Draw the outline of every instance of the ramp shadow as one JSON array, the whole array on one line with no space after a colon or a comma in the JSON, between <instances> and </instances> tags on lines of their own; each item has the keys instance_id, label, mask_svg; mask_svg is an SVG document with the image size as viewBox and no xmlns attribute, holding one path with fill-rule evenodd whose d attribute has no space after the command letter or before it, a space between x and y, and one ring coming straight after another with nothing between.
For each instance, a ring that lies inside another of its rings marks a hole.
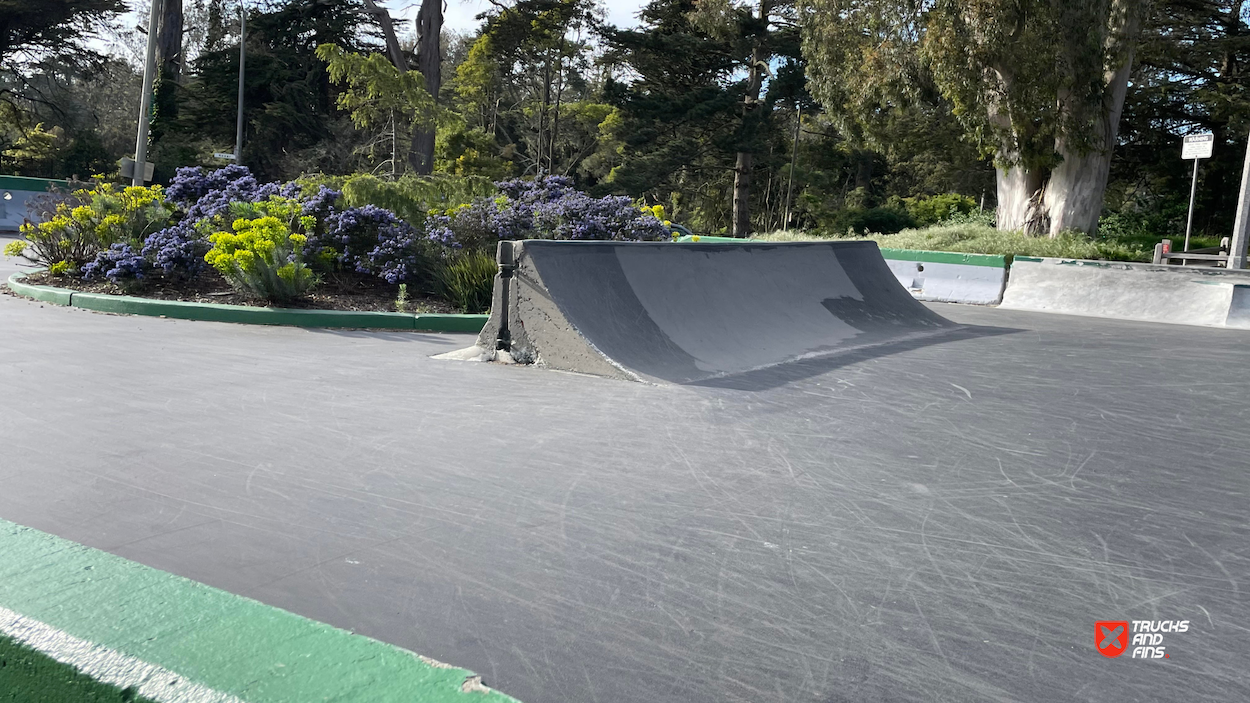
<instances>
[{"instance_id":1,"label":"ramp shadow","mask_svg":"<svg viewBox=\"0 0 1250 703\"><path fill-rule=\"evenodd\" d=\"M934 345L1018 333L1021 329L986 326L962 325L923 337L872 344L842 351L832 351L827 354L807 359L787 362L761 369L683 383L678 385L698 386L745 391L765 391L817 376L839 368L881 357L912 351Z\"/></svg>"}]
</instances>

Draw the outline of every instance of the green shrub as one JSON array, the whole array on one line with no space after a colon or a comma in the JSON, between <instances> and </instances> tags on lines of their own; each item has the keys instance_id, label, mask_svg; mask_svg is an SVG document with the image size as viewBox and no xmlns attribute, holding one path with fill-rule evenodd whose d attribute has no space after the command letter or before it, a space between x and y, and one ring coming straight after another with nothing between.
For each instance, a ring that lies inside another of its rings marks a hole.
<instances>
[{"instance_id":1,"label":"green shrub","mask_svg":"<svg viewBox=\"0 0 1250 703\"><path fill-rule=\"evenodd\" d=\"M1054 238L1026 236L1020 232L1001 232L992 226L976 222L950 222L918 229L907 229L895 234L875 234L853 238L875 240L881 248L885 248L1048 257L1134 261L1150 261L1151 251L1111 241L1102 241L1074 232L1065 232ZM815 233L794 231L781 231L754 237L770 241L802 241L831 239Z\"/></svg>"},{"instance_id":2,"label":"green shrub","mask_svg":"<svg viewBox=\"0 0 1250 703\"><path fill-rule=\"evenodd\" d=\"M318 278L303 261L303 249L308 237L292 230L289 220L285 221L276 215L291 214L288 207L274 199L273 203L253 205L235 204L241 209L254 209L250 217L244 216L234 220L231 232L218 232L208 236L213 248L205 255L205 260L220 272L231 285L244 294L274 302L285 302L301 296L317 284ZM302 217L302 225L311 226L311 217Z\"/></svg>"},{"instance_id":3,"label":"green shrub","mask_svg":"<svg viewBox=\"0 0 1250 703\"><path fill-rule=\"evenodd\" d=\"M33 263L66 273L77 270L94 259L98 253L116 243L143 241L147 236L169 225L174 211L166 202L160 185L148 187L132 186L120 190L111 183L97 183L89 188L75 190L56 205L48 220L37 225L25 224L21 230L27 241L14 242L5 247L5 255L23 257Z\"/></svg>"},{"instance_id":4,"label":"green shrub","mask_svg":"<svg viewBox=\"0 0 1250 703\"><path fill-rule=\"evenodd\" d=\"M431 210L444 211L469 202L480 196L495 194L496 190L489 178L474 176L421 176L406 174L394 180L385 180L369 174L356 174L344 177L317 175L303 176L298 182L306 195L313 195L321 184L342 191L344 206L355 207L373 205L390 210L418 228Z\"/></svg>"},{"instance_id":5,"label":"green shrub","mask_svg":"<svg viewBox=\"0 0 1250 703\"><path fill-rule=\"evenodd\" d=\"M929 196L918 196L910 198L904 198L899 201L918 226L926 226L949 220L957 216L970 214L977 208L977 204L972 198L954 193L948 193Z\"/></svg>"},{"instance_id":6,"label":"green shrub","mask_svg":"<svg viewBox=\"0 0 1250 703\"><path fill-rule=\"evenodd\" d=\"M495 274L499 271L497 265L491 254L481 250L466 250L451 256L436 274L437 291L439 295L455 305L466 313L481 313L489 310L492 300Z\"/></svg>"},{"instance_id":7,"label":"green shrub","mask_svg":"<svg viewBox=\"0 0 1250 703\"><path fill-rule=\"evenodd\" d=\"M869 208L847 208L834 213L821 223L821 229L835 236L848 235L860 235L868 233L894 233L917 224L909 213L901 207L886 206Z\"/></svg>"},{"instance_id":8,"label":"green shrub","mask_svg":"<svg viewBox=\"0 0 1250 703\"><path fill-rule=\"evenodd\" d=\"M1180 250L1183 246L1185 221L1164 213L1112 212L1101 217L1096 238L1102 241L1117 243L1136 248L1152 251L1155 244L1166 238L1172 239L1174 250ZM1196 235L1191 237L1190 248L1218 247L1221 237Z\"/></svg>"}]
</instances>

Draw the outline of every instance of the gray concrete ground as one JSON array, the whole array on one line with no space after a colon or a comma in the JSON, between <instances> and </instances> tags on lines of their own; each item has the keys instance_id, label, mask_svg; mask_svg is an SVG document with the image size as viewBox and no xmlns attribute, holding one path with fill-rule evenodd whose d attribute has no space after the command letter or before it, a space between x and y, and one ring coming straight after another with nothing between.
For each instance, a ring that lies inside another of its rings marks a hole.
<instances>
[{"instance_id":1,"label":"gray concrete ground","mask_svg":"<svg viewBox=\"0 0 1250 703\"><path fill-rule=\"evenodd\" d=\"M470 344L469 336L266 328L102 315L0 296L0 516L482 672L487 683L526 701L976 701L1247 700L1250 696L1248 461L1250 333L937 305L933 309L978 331L932 344L880 349L847 359L798 366L733 387L651 386L535 369L432 360L429 355ZM1169 659L1104 659L1094 645L1094 622L1124 619L1190 620L1189 632L1165 636Z\"/></svg>"}]
</instances>

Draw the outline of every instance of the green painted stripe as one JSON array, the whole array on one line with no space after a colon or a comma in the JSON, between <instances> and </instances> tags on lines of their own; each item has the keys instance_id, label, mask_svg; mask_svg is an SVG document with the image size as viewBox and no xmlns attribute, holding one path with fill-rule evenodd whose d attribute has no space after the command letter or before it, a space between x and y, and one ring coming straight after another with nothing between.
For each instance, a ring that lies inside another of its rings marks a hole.
<instances>
[{"instance_id":1,"label":"green painted stripe","mask_svg":"<svg viewBox=\"0 0 1250 703\"><path fill-rule=\"evenodd\" d=\"M155 667L143 672L173 672L186 687L202 696L189 701L211 700L212 694L254 703L326 700L361 702L397 702L450 703L474 701L503 703L516 700L484 687L472 672L432 661L400 648L361 636L0 519L0 606L24 619L10 629L35 622L45 628L43 639L32 637L26 644L63 663L79 662L74 667L85 672L104 667L91 677L124 680L139 666Z\"/></svg>"},{"instance_id":2,"label":"green painted stripe","mask_svg":"<svg viewBox=\"0 0 1250 703\"><path fill-rule=\"evenodd\" d=\"M0 189L29 191L34 192L46 192L50 186L55 186L62 189L66 189L70 186L67 180L0 175Z\"/></svg>"},{"instance_id":3,"label":"green painted stripe","mask_svg":"<svg viewBox=\"0 0 1250 703\"><path fill-rule=\"evenodd\" d=\"M318 310L275 308L159 300L136 297L86 293L51 287L34 285L23 282L24 274L18 273L9 277L8 286L16 293L48 302L102 312L164 317L178 319L248 324L330 328L400 329L433 332L480 332L489 316L481 315Z\"/></svg>"},{"instance_id":4,"label":"green painted stripe","mask_svg":"<svg viewBox=\"0 0 1250 703\"><path fill-rule=\"evenodd\" d=\"M969 253L881 248L882 256L887 259L950 264L969 265L996 268L1007 268L1007 257L1000 255Z\"/></svg>"}]
</instances>

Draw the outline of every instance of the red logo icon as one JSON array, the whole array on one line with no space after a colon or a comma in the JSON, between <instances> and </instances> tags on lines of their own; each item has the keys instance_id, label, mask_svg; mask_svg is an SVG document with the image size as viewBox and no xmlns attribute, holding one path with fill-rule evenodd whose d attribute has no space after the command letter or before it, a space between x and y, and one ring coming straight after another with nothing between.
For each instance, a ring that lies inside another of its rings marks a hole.
<instances>
[{"instance_id":1,"label":"red logo icon","mask_svg":"<svg viewBox=\"0 0 1250 703\"><path fill-rule=\"evenodd\" d=\"M1100 653L1105 656L1111 658L1117 657L1124 653L1128 645L1129 639L1129 623L1125 621L1096 621L1095 626L1095 643Z\"/></svg>"}]
</instances>

